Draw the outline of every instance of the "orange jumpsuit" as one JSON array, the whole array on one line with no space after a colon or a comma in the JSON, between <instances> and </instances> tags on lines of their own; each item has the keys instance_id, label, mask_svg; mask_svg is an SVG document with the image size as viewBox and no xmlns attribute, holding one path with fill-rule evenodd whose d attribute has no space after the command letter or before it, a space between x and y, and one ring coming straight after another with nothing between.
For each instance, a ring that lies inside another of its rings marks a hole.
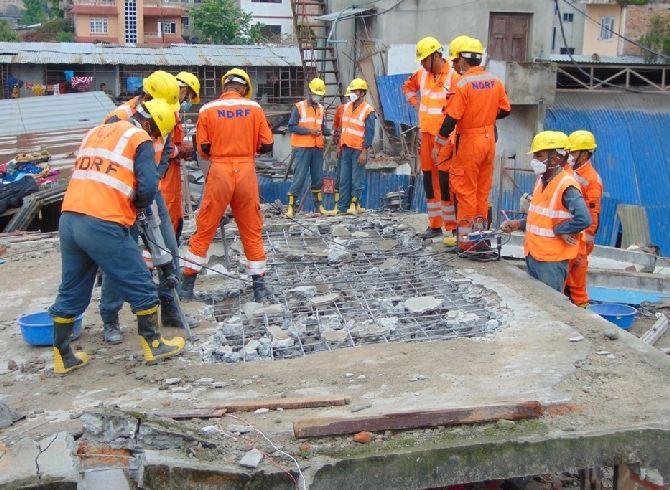
<instances>
[{"instance_id":1,"label":"orange jumpsuit","mask_svg":"<svg viewBox=\"0 0 670 490\"><path fill-rule=\"evenodd\" d=\"M200 154L212 161L206 180L202 202L196 221L196 231L189 241L189 249L184 258L184 275L196 275L207 260L207 252L227 208L230 204L240 235L246 257L248 261L247 272L251 275L260 275L265 272L266 260L262 236L262 219L258 183L256 178L254 157L262 145L273 143L273 134L263 111L258 103L241 97L237 92L227 91L217 100L204 105L200 110L196 129L197 147ZM210 145L209 155L203 151L203 145Z\"/></svg>"},{"instance_id":2,"label":"orange jumpsuit","mask_svg":"<svg viewBox=\"0 0 670 490\"><path fill-rule=\"evenodd\" d=\"M456 206L459 231L459 247L466 250L471 246L467 240L467 235L473 231L472 225L476 218L486 220L488 212L488 197L492 185L495 151L495 123L500 111L510 111L510 104L503 83L493 75L478 66L470 68L453 87L453 92L444 111L448 116L457 121L456 132L456 147L450 170L450 180Z\"/></svg>"},{"instance_id":3,"label":"orange jumpsuit","mask_svg":"<svg viewBox=\"0 0 670 490\"><path fill-rule=\"evenodd\" d=\"M421 68L409 77L403 85L402 89L408 102L419 110L419 128L421 132L420 162L423 175L423 182L426 196L429 227L434 228L440 228L444 226L445 230L450 231L456 229L455 212L449 188L449 173L436 165L432 158L435 137L439 132L443 118L443 109L447 103L450 90L459 78L458 74L453 70L451 62L446 62L440 74L436 76Z\"/></svg>"},{"instance_id":4,"label":"orange jumpsuit","mask_svg":"<svg viewBox=\"0 0 670 490\"><path fill-rule=\"evenodd\" d=\"M179 236L183 221L184 214L183 209L181 162L179 156L180 150L184 140L184 128L179 117L178 113L175 113L177 123L172 133L172 150L166 172L159 184L159 188L165 201L175 233L175 236Z\"/></svg>"},{"instance_id":5,"label":"orange jumpsuit","mask_svg":"<svg viewBox=\"0 0 670 490\"><path fill-rule=\"evenodd\" d=\"M592 225L583 232L583 239L580 245L578 256L570 261L569 265L565 291L571 299L573 303L581 306L589 303L587 288L588 257L594 248L594 240L598 229L603 187L601 179L591 162L587 162L574 170L574 177L580 185L585 200L591 216Z\"/></svg>"}]
</instances>

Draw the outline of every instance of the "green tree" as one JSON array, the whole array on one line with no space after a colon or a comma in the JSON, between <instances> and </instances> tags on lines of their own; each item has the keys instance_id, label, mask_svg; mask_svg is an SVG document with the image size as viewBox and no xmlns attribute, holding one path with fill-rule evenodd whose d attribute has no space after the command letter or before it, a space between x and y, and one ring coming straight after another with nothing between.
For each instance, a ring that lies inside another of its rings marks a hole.
<instances>
[{"instance_id":1,"label":"green tree","mask_svg":"<svg viewBox=\"0 0 670 490\"><path fill-rule=\"evenodd\" d=\"M666 55L670 55L670 17L666 15L656 15L651 18L650 25L648 32L639 39L640 44L648 47L654 51ZM644 51L643 54L647 62L653 62L660 61L656 55Z\"/></svg>"},{"instance_id":2,"label":"green tree","mask_svg":"<svg viewBox=\"0 0 670 490\"><path fill-rule=\"evenodd\" d=\"M24 9L22 12L20 20L21 24L26 25L32 25L40 23L46 19L47 15L47 5L46 0L24 0Z\"/></svg>"},{"instance_id":3,"label":"green tree","mask_svg":"<svg viewBox=\"0 0 670 490\"><path fill-rule=\"evenodd\" d=\"M7 20L2 19L0 22L0 41L11 42L19 41L20 39L17 33L11 27L11 26Z\"/></svg>"},{"instance_id":4,"label":"green tree","mask_svg":"<svg viewBox=\"0 0 670 490\"><path fill-rule=\"evenodd\" d=\"M201 41L214 44L242 44L257 43L262 41L261 29L263 25L259 23L252 23L252 15L242 10L236 0L206 0L191 9L191 13L195 30L201 35Z\"/></svg>"}]
</instances>

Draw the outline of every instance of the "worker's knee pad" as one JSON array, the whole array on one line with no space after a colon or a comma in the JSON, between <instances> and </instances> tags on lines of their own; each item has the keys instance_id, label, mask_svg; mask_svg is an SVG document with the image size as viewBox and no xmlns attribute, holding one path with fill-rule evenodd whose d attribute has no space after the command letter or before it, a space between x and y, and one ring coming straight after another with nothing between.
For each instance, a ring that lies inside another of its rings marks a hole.
<instances>
[{"instance_id":1,"label":"worker's knee pad","mask_svg":"<svg viewBox=\"0 0 670 490\"><path fill-rule=\"evenodd\" d=\"M440 186L441 200L446 201L451 201L450 189L449 174L450 173L442 171L438 171L439 181Z\"/></svg>"},{"instance_id":2,"label":"worker's knee pad","mask_svg":"<svg viewBox=\"0 0 670 490\"><path fill-rule=\"evenodd\" d=\"M432 171L423 171L423 182L425 193L427 199L434 199L435 195L432 182Z\"/></svg>"}]
</instances>

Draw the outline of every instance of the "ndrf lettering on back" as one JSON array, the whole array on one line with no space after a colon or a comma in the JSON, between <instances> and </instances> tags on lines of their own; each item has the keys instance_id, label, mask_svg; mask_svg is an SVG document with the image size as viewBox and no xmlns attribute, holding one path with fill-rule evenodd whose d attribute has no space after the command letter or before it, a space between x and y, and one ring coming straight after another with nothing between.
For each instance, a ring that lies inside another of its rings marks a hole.
<instances>
[{"instance_id":1,"label":"ndrf lettering on back","mask_svg":"<svg viewBox=\"0 0 670 490\"><path fill-rule=\"evenodd\" d=\"M488 80L486 81L475 81L471 82L471 86L475 89L478 90L487 89L491 89L495 87L496 80Z\"/></svg>"},{"instance_id":2,"label":"ndrf lettering on back","mask_svg":"<svg viewBox=\"0 0 670 490\"><path fill-rule=\"evenodd\" d=\"M251 109L237 109L235 110L217 110L218 117L222 117L230 119L240 117L245 117L251 114Z\"/></svg>"},{"instance_id":3,"label":"ndrf lettering on back","mask_svg":"<svg viewBox=\"0 0 670 490\"><path fill-rule=\"evenodd\" d=\"M95 157L85 156L77 159L76 164L76 170L95 170L101 172L105 174L109 174L117 171L119 165L111 161L104 159L100 157ZM103 169L103 164L105 165Z\"/></svg>"}]
</instances>

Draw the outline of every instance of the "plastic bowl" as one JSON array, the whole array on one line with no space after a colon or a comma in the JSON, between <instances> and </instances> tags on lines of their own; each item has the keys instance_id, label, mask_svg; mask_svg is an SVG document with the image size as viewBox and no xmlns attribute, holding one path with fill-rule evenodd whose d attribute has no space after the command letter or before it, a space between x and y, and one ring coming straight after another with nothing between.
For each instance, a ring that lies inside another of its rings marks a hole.
<instances>
[{"instance_id":1,"label":"plastic bowl","mask_svg":"<svg viewBox=\"0 0 670 490\"><path fill-rule=\"evenodd\" d=\"M52 319L48 312L44 311L21 316L17 321L20 327L24 341L30 345L39 346L53 346L53 326ZM79 338L82 328L82 322L83 314L75 318L73 339Z\"/></svg>"},{"instance_id":2,"label":"plastic bowl","mask_svg":"<svg viewBox=\"0 0 670 490\"><path fill-rule=\"evenodd\" d=\"M636 308L624 304L614 303L604 303L602 304L594 304L589 306L590 310L596 313L608 321L616 325L625 330L630 330L638 312Z\"/></svg>"}]
</instances>

